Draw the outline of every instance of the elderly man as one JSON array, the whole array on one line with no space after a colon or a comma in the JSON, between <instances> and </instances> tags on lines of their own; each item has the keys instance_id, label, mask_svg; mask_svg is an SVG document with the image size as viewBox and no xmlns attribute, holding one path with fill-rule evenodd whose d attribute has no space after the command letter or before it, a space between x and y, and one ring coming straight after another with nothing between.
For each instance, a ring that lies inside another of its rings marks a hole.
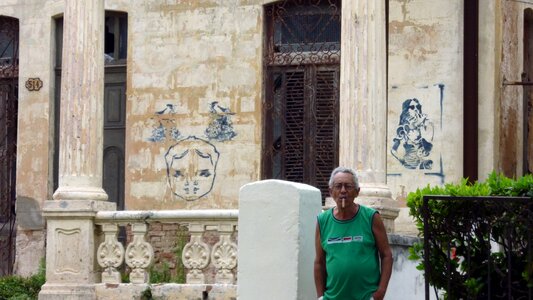
<instances>
[{"instance_id":1,"label":"elderly man","mask_svg":"<svg viewBox=\"0 0 533 300\"><path fill-rule=\"evenodd\" d=\"M377 210L354 203L354 199L358 196L360 189L355 172L350 168L338 167L332 172L329 183L329 193L336 203L336 206L320 214L317 218L317 223L315 239L316 256L314 266L314 276L318 300L366 300L371 299L380 300L384 298L392 270L393 259L384 224Z\"/></svg>"}]
</instances>

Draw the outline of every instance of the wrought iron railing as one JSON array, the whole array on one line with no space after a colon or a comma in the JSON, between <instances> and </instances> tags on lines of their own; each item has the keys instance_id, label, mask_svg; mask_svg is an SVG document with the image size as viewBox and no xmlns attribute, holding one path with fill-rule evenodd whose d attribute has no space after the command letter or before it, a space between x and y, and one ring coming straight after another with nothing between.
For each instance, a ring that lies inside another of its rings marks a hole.
<instances>
[{"instance_id":1,"label":"wrought iron railing","mask_svg":"<svg viewBox=\"0 0 533 300\"><path fill-rule=\"evenodd\" d=\"M531 242L533 227L533 199L522 197L461 197L425 195L423 199L422 214L424 225L424 262L426 299L430 299L430 285L434 286L437 299L443 291L448 299L533 299L533 251Z\"/></svg>"}]
</instances>

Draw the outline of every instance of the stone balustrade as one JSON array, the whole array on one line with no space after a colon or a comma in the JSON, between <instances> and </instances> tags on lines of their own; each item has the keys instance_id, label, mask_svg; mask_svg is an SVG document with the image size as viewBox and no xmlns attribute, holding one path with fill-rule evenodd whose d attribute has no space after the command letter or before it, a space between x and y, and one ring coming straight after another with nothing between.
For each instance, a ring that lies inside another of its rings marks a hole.
<instances>
[{"instance_id":1,"label":"stone balustrade","mask_svg":"<svg viewBox=\"0 0 533 300\"><path fill-rule=\"evenodd\" d=\"M129 279L131 283L149 283L149 269L154 259L154 247L147 241L148 225L155 222L176 224L187 227L191 238L183 248L181 260L187 271L186 284L207 284L204 271L211 263L215 270L214 284L236 284L233 271L237 266L237 244L230 239L237 230L238 216L238 210L163 210L161 211L98 211L95 217L95 224L100 226L103 236L102 241L97 248L96 259L102 270L101 277L102 283L116 284L121 283L120 268L124 262L130 269ZM118 239L119 227L128 225L131 229L131 238L125 249ZM212 246L205 242L203 238L206 231L218 231L219 240Z\"/></svg>"}]
</instances>

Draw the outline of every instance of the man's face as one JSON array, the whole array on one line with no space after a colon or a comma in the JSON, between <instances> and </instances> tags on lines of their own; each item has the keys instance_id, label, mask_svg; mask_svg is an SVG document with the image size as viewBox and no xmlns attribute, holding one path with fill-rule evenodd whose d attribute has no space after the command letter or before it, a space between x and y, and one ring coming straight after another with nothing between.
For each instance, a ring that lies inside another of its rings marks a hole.
<instances>
[{"instance_id":1,"label":"man's face","mask_svg":"<svg viewBox=\"0 0 533 300\"><path fill-rule=\"evenodd\" d=\"M341 173L343 172L335 174L333 182L333 186L329 188L329 191L331 196L337 204L338 207L342 207L343 199L346 205L352 203L359 193L359 189L356 189L352 174L348 173Z\"/></svg>"}]
</instances>

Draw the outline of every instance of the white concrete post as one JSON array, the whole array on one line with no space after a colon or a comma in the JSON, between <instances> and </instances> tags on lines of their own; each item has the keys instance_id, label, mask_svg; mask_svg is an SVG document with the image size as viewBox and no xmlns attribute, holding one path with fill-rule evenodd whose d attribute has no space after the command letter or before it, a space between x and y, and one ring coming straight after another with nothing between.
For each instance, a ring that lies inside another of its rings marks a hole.
<instances>
[{"instance_id":1,"label":"white concrete post","mask_svg":"<svg viewBox=\"0 0 533 300\"><path fill-rule=\"evenodd\" d=\"M287 300L300 299L304 300L316 298L313 275L313 264L315 256L314 240L316 225L316 217L321 211L321 194L319 190L308 185L278 180L266 180L244 185L240 191L239 203L238 272L238 299L282 299Z\"/></svg>"},{"instance_id":2,"label":"white concrete post","mask_svg":"<svg viewBox=\"0 0 533 300\"><path fill-rule=\"evenodd\" d=\"M368 1L364 0L343 1L342 11L341 40L340 131L339 161L341 166L350 167L356 170L361 184L361 191L356 201L378 209L381 213L388 232L394 232L394 220L398 215L397 203L392 198L391 192L386 183L386 144L387 110L386 87L386 34L385 0Z\"/></svg>"},{"instance_id":3,"label":"white concrete post","mask_svg":"<svg viewBox=\"0 0 533 300\"><path fill-rule=\"evenodd\" d=\"M46 201L43 206L43 214L47 220L46 282L39 295L39 299L95 299L94 283L101 281L95 256L96 249L94 217L99 210L111 210L115 208L115 204L106 201L108 197L102 187L103 117L104 39L104 0L70 0L65 2L61 105L60 110L59 185L53 196L54 200Z\"/></svg>"}]
</instances>

